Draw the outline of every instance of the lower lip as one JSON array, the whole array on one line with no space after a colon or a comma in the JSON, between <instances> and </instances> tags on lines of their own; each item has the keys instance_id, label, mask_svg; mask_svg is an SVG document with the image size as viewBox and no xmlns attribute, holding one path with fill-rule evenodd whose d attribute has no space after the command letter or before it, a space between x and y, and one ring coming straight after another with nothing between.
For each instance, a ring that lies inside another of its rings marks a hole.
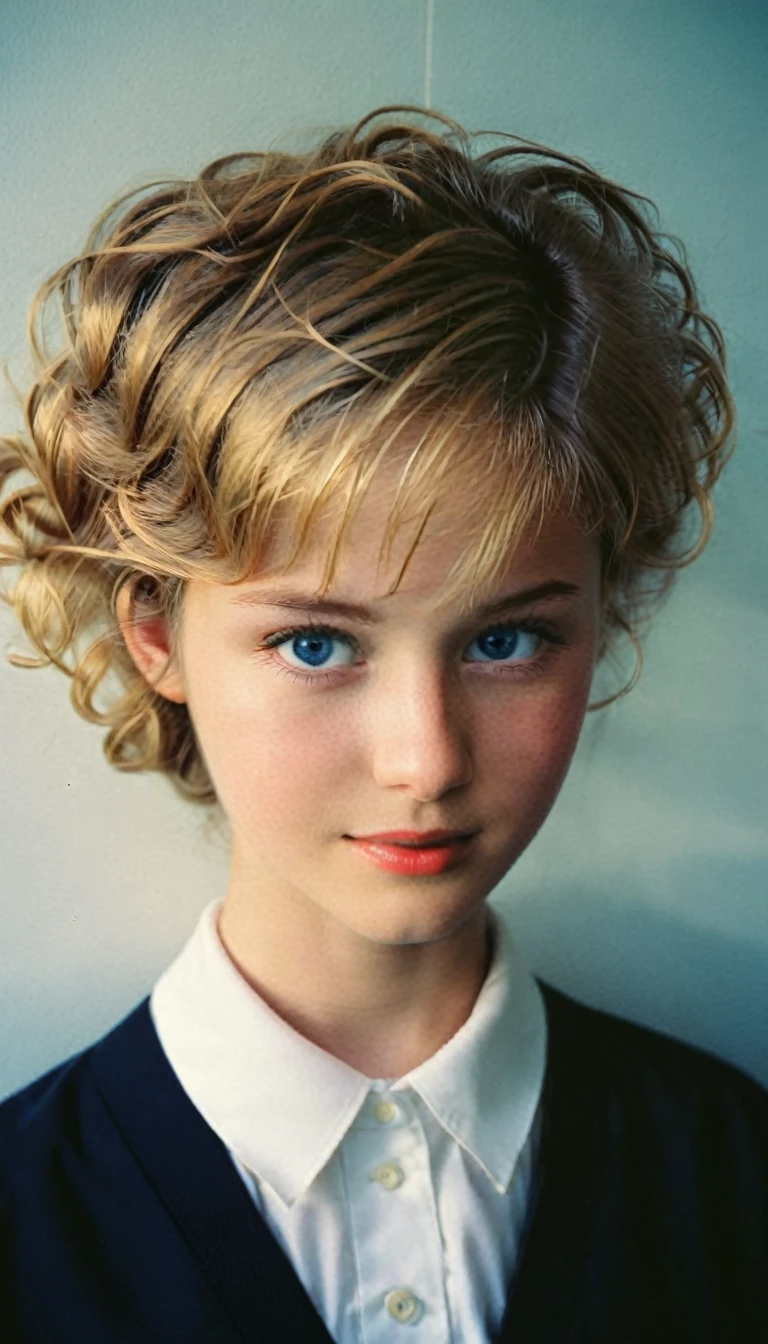
<instances>
[{"instance_id":1,"label":"lower lip","mask_svg":"<svg viewBox=\"0 0 768 1344\"><path fill-rule=\"evenodd\" d=\"M350 843L366 858L388 871L411 876L429 876L439 874L456 866L465 856L474 837L470 836L437 845L419 848L405 847L377 840L350 839Z\"/></svg>"}]
</instances>

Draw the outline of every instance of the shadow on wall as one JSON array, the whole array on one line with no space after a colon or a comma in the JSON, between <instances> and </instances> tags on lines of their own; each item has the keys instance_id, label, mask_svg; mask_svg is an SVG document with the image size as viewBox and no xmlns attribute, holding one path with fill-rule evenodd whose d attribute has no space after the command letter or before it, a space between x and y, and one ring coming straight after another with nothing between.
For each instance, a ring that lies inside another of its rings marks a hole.
<instances>
[{"instance_id":1,"label":"shadow on wall","mask_svg":"<svg viewBox=\"0 0 768 1344\"><path fill-rule=\"evenodd\" d=\"M509 908L509 921L535 974L580 1001L676 1037L731 1062L768 1088L768 887L764 858L707 855L700 873L687 855L677 866L665 863L658 905L636 899L618 886L614 897L578 885L566 893L549 888L493 904ZM680 892L687 892L685 902L675 903L676 867ZM693 892L700 897L699 910L692 908ZM629 873L626 888L636 885Z\"/></svg>"}]
</instances>

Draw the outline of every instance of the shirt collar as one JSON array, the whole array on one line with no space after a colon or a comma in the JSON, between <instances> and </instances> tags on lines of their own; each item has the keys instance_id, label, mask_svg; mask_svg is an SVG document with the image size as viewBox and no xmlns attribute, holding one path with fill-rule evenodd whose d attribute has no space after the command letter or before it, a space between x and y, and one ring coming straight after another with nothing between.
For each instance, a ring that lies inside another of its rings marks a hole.
<instances>
[{"instance_id":1,"label":"shirt collar","mask_svg":"<svg viewBox=\"0 0 768 1344\"><path fill-rule=\"evenodd\" d=\"M353 1123L375 1081L308 1040L275 1013L238 971L218 936L216 921L223 901L216 898L205 907L189 940L155 984L149 1006L163 1050L187 1095L219 1138L256 1177L267 1182L288 1207L310 1187ZM506 1191L532 1125L540 1097L546 1061L546 1012L540 989L500 911L487 906L494 947L489 969L468 1020L435 1054L398 1080L388 1080L391 1092L413 1088L443 1128L472 1156L501 1194Z\"/></svg>"}]
</instances>

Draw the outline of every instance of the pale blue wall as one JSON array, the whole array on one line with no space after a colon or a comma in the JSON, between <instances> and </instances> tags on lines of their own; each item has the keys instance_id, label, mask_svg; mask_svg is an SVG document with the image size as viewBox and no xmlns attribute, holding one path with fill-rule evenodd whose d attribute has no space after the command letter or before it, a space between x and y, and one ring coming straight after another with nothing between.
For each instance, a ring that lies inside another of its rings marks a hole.
<instances>
[{"instance_id":1,"label":"pale blue wall","mask_svg":"<svg viewBox=\"0 0 768 1344\"><path fill-rule=\"evenodd\" d=\"M118 189L151 175L192 174L213 156L356 118L381 102L426 102L477 129L508 130L589 158L603 171L656 199L666 228L685 238L704 301L726 330L740 420L739 449L716 491L717 531L706 553L682 578L648 640L645 674L629 698L589 718L569 776L549 821L492 899L509 907L532 968L577 997L706 1046L768 1082L768 550L767 280L768 11L756 0L398 0L223 0L217 7L196 2L5 0L0 57L0 353L23 380L23 324L31 293L47 272L78 248L94 215ZM6 612L0 612L1 841L0 1095L97 1037L135 1004L186 937L203 902L226 889L226 854L209 849L199 834L199 817L156 778L119 777L101 757L102 730L84 725L68 703L69 682L53 670L20 672L4 663L5 649L23 647Z\"/></svg>"}]
</instances>

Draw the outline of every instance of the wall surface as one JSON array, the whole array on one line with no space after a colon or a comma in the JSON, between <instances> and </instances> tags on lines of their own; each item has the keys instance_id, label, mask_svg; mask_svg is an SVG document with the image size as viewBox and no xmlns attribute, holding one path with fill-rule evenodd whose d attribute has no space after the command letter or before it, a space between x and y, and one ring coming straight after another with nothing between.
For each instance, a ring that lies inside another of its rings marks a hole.
<instances>
[{"instance_id":1,"label":"wall surface","mask_svg":"<svg viewBox=\"0 0 768 1344\"><path fill-rule=\"evenodd\" d=\"M193 174L216 154L306 139L386 103L425 103L476 130L509 131L574 153L657 201L665 229L684 238L703 301L725 330L739 417L738 451L716 489L717 529L704 555L686 571L647 639L644 675L630 696L588 718L571 770L550 818L491 899L509 910L532 969L575 997L706 1047L768 1083L768 415L766 411L768 144L768 9L754 0L410 0L224 0L215 8L195 0L124 0L118 7L89 0L5 0L0 51L0 355L23 384L25 311L40 280L80 247L92 219L117 191L151 177ZM54 669L27 671L6 664L6 652L26 647L5 609L0 610L0 921L0 1095L11 1090L99 1036L138 1002L187 936L203 903L226 890L228 855L202 838L200 818L158 778L117 775L100 754L103 731L80 720L68 701L69 681ZM16 428L17 416L4 393L3 429ZM633 665L628 661L604 686L621 685Z\"/></svg>"}]
</instances>

